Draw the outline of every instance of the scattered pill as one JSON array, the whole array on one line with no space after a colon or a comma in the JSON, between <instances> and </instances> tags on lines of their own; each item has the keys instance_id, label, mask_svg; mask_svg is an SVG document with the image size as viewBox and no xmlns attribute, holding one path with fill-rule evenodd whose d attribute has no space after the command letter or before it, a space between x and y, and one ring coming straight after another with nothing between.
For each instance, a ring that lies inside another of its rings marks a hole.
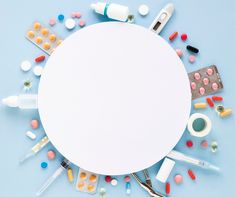
<instances>
[{"instance_id":1,"label":"scattered pill","mask_svg":"<svg viewBox=\"0 0 235 197\"><path fill-rule=\"evenodd\" d=\"M210 98L206 98L206 100L209 106L213 108L214 107L214 103L213 102Z\"/></svg>"},{"instance_id":2,"label":"scattered pill","mask_svg":"<svg viewBox=\"0 0 235 197\"><path fill-rule=\"evenodd\" d=\"M27 131L26 134L26 136L30 138L31 140L35 140L36 139L36 135L32 132L31 131Z\"/></svg>"},{"instance_id":3,"label":"scattered pill","mask_svg":"<svg viewBox=\"0 0 235 197\"><path fill-rule=\"evenodd\" d=\"M181 57L183 56L183 53L181 49L177 49L175 50L178 56Z\"/></svg>"},{"instance_id":4,"label":"scattered pill","mask_svg":"<svg viewBox=\"0 0 235 197\"><path fill-rule=\"evenodd\" d=\"M165 193L169 195L170 193L170 183L168 182L166 182L165 189Z\"/></svg>"},{"instance_id":5,"label":"scattered pill","mask_svg":"<svg viewBox=\"0 0 235 197\"><path fill-rule=\"evenodd\" d=\"M86 23L84 20L80 20L79 22L79 26L82 27L83 27L87 24Z\"/></svg>"},{"instance_id":6,"label":"scattered pill","mask_svg":"<svg viewBox=\"0 0 235 197\"><path fill-rule=\"evenodd\" d=\"M206 94L205 93L205 88L204 87L200 87L199 89L199 93L202 95Z\"/></svg>"},{"instance_id":7,"label":"scattered pill","mask_svg":"<svg viewBox=\"0 0 235 197\"><path fill-rule=\"evenodd\" d=\"M200 80L201 76L199 72L198 74L197 71L194 75L194 77L196 80Z\"/></svg>"},{"instance_id":8,"label":"scattered pill","mask_svg":"<svg viewBox=\"0 0 235 197\"><path fill-rule=\"evenodd\" d=\"M57 18L61 23L64 19L65 18L63 14L59 14Z\"/></svg>"},{"instance_id":9,"label":"scattered pill","mask_svg":"<svg viewBox=\"0 0 235 197\"><path fill-rule=\"evenodd\" d=\"M184 41L187 40L187 36L188 38L187 33L186 35L185 33L181 35L181 39Z\"/></svg>"},{"instance_id":10,"label":"scattered pill","mask_svg":"<svg viewBox=\"0 0 235 197\"><path fill-rule=\"evenodd\" d=\"M31 121L31 128L36 129L39 127L39 121L35 119L34 119L32 120Z\"/></svg>"},{"instance_id":11,"label":"scattered pill","mask_svg":"<svg viewBox=\"0 0 235 197\"><path fill-rule=\"evenodd\" d=\"M127 22L130 23L134 23L135 19L135 16L132 14L128 15L128 17Z\"/></svg>"},{"instance_id":12,"label":"scattered pill","mask_svg":"<svg viewBox=\"0 0 235 197\"><path fill-rule=\"evenodd\" d=\"M232 109L228 108L230 109L225 109L219 114L221 118L227 117L228 116L232 114Z\"/></svg>"},{"instance_id":13,"label":"scattered pill","mask_svg":"<svg viewBox=\"0 0 235 197\"><path fill-rule=\"evenodd\" d=\"M210 69L207 69L207 74L210 76L214 74L212 73L214 73L212 68L208 68Z\"/></svg>"},{"instance_id":14,"label":"scattered pill","mask_svg":"<svg viewBox=\"0 0 235 197\"><path fill-rule=\"evenodd\" d=\"M48 165L47 162L42 162L41 164L41 168L45 169L45 167L46 169Z\"/></svg>"},{"instance_id":15,"label":"scattered pill","mask_svg":"<svg viewBox=\"0 0 235 197\"><path fill-rule=\"evenodd\" d=\"M205 103L195 103L194 106L195 109L202 109L206 108L207 104Z\"/></svg>"},{"instance_id":16,"label":"scattered pill","mask_svg":"<svg viewBox=\"0 0 235 197\"><path fill-rule=\"evenodd\" d=\"M195 82L192 82L191 85L191 89L195 90L197 86Z\"/></svg>"},{"instance_id":17,"label":"scattered pill","mask_svg":"<svg viewBox=\"0 0 235 197\"><path fill-rule=\"evenodd\" d=\"M112 177L110 176L105 176L105 182L110 183L112 179Z\"/></svg>"},{"instance_id":18,"label":"scattered pill","mask_svg":"<svg viewBox=\"0 0 235 197\"><path fill-rule=\"evenodd\" d=\"M203 80L203 84L206 85L210 84L209 83L209 79L208 78L204 78Z\"/></svg>"},{"instance_id":19,"label":"scattered pill","mask_svg":"<svg viewBox=\"0 0 235 197\"><path fill-rule=\"evenodd\" d=\"M169 40L172 41L178 36L178 32L174 32L169 36Z\"/></svg>"},{"instance_id":20,"label":"scattered pill","mask_svg":"<svg viewBox=\"0 0 235 197\"><path fill-rule=\"evenodd\" d=\"M223 99L223 97L219 96L212 96L212 100L215 101L222 101Z\"/></svg>"},{"instance_id":21,"label":"scattered pill","mask_svg":"<svg viewBox=\"0 0 235 197\"><path fill-rule=\"evenodd\" d=\"M199 53L199 49L196 48L190 45L187 45L186 49L190 51L191 52L195 53Z\"/></svg>"},{"instance_id":22,"label":"scattered pill","mask_svg":"<svg viewBox=\"0 0 235 197\"><path fill-rule=\"evenodd\" d=\"M117 186L118 182L118 180L114 178L111 180L111 185L113 186Z\"/></svg>"},{"instance_id":23,"label":"scattered pill","mask_svg":"<svg viewBox=\"0 0 235 197\"><path fill-rule=\"evenodd\" d=\"M41 76L41 75L43 71L43 67L41 66L35 66L33 70L34 75L38 77Z\"/></svg>"},{"instance_id":24,"label":"scattered pill","mask_svg":"<svg viewBox=\"0 0 235 197\"><path fill-rule=\"evenodd\" d=\"M127 195L131 194L131 183L130 182L126 182L126 194L129 194Z\"/></svg>"},{"instance_id":25,"label":"scattered pill","mask_svg":"<svg viewBox=\"0 0 235 197\"><path fill-rule=\"evenodd\" d=\"M47 156L49 160L54 160L56 156L56 154L53 150L49 150L47 153Z\"/></svg>"},{"instance_id":26,"label":"scattered pill","mask_svg":"<svg viewBox=\"0 0 235 197\"><path fill-rule=\"evenodd\" d=\"M75 17L77 18L81 18L82 14L79 12L75 12Z\"/></svg>"},{"instance_id":27,"label":"scattered pill","mask_svg":"<svg viewBox=\"0 0 235 197\"><path fill-rule=\"evenodd\" d=\"M194 55L190 55L189 57L189 61L190 63L194 63L196 61L196 57Z\"/></svg>"},{"instance_id":28,"label":"scattered pill","mask_svg":"<svg viewBox=\"0 0 235 197\"><path fill-rule=\"evenodd\" d=\"M149 12L149 7L145 4L143 4L139 6L138 11L141 16L146 16Z\"/></svg>"},{"instance_id":29,"label":"scattered pill","mask_svg":"<svg viewBox=\"0 0 235 197\"><path fill-rule=\"evenodd\" d=\"M31 89L32 87L32 81L29 79L27 79L23 81L24 90L27 91Z\"/></svg>"},{"instance_id":30,"label":"scattered pill","mask_svg":"<svg viewBox=\"0 0 235 197\"><path fill-rule=\"evenodd\" d=\"M193 141L192 140L188 140L187 142L186 140L186 145L188 148L192 148L193 146Z\"/></svg>"},{"instance_id":31,"label":"scattered pill","mask_svg":"<svg viewBox=\"0 0 235 197\"><path fill-rule=\"evenodd\" d=\"M218 84L215 82L211 84L213 85L211 86L214 91L218 90L219 87Z\"/></svg>"},{"instance_id":32,"label":"scattered pill","mask_svg":"<svg viewBox=\"0 0 235 197\"><path fill-rule=\"evenodd\" d=\"M201 148L205 149L208 148L209 144L207 140L202 140L200 144Z\"/></svg>"},{"instance_id":33,"label":"scattered pill","mask_svg":"<svg viewBox=\"0 0 235 197\"><path fill-rule=\"evenodd\" d=\"M215 153L218 151L218 143L215 141L214 140L211 144L211 150L214 154Z\"/></svg>"},{"instance_id":34,"label":"scattered pill","mask_svg":"<svg viewBox=\"0 0 235 197\"><path fill-rule=\"evenodd\" d=\"M130 175L129 177L128 175L124 177L124 180L126 183L131 181Z\"/></svg>"},{"instance_id":35,"label":"scattered pill","mask_svg":"<svg viewBox=\"0 0 235 197\"><path fill-rule=\"evenodd\" d=\"M43 55L40 56L35 58L35 62L38 62L36 63L41 62L45 60L45 56Z\"/></svg>"},{"instance_id":36,"label":"scattered pill","mask_svg":"<svg viewBox=\"0 0 235 197\"><path fill-rule=\"evenodd\" d=\"M30 70L32 66L30 62L27 60L26 60L22 62L20 66L22 71L26 72Z\"/></svg>"},{"instance_id":37,"label":"scattered pill","mask_svg":"<svg viewBox=\"0 0 235 197\"><path fill-rule=\"evenodd\" d=\"M53 18L52 17L49 21L49 25L52 26L54 26L56 24L56 20Z\"/></svg>"},{"instance_id":38,"label":"scattered pill","mask_svg":"<svg viewBox=\"0 0 235 197\"><path fill-rule=\"evenodd\" d=\"M219 113L223 112L225 108L223 107L225 106L219 105L215 107L217 108L215 109L217 113Z\"/></svg>"},{"instance_id":39,"label":"scattered pill","mask_svg":"<svg viewBox=\"0 0 235 197\"><path fill-rule=\"evenodd\" d=\"M175 174L174 181L176 184L181 184L183 181L183 176L179 174L177 174L176 176Z\"/></svg>"},{"instance_id":40,"label":"scattered pill","mask_svg":"<svg viewBox=\"0 0 235 197\"><path fill-rule=\"evenodd\" d=\"M100 197L105 197L106 195L106 189L104 188L100 188L99 193Z\"/></svg>"},{"instance_id":41,"label":"scattered pill","mask_svg":"<svg viewBox=\"0 0 235 197\"><path fill-rule=\"evenodd\" d=\"M75 28L76 24L75 20L71 18L67 18L69 19L66 19L65 23L65 27L69 30L71 30Z\"/></svg>"},{"instance_id":42,"label":"scattered pill","mask_svg":"<svg viewBox=\"0 0 235 197\"><path fill-rule=\"evenodd\" d=\"M71 184L74 180L74 178L72 168L69 167L67 171L68 182L69 181Z\"/></svg>"},{"instance_id":43,"label":"scattered pill","mask_svg":"<svg viewBox=\"0 0 235 197\"><path fill-rule=\"evenodd\" d=\"M192 180L196 180L196 177L194 173L190 168L188 171L189 178L190 177Z\"/></svg>"}]
</instances>

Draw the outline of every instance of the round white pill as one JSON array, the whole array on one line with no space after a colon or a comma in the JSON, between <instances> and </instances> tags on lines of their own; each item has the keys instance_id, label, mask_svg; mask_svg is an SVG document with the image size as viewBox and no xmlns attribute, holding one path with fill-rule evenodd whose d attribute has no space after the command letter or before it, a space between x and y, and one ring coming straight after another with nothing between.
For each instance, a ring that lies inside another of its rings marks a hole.
<instances>
[{"instance_id":1,"label":"round white pill","mask_svg":"<svg viewBox=\"0 0 235 197\"><path fill-rule=\"evenodd\" d=\"M71 18L67 18L69 19L66 19L65 23L65 27L69 30L71 30L75 28L76 24L75 20Z\"/></svg>"},{"instance_id":2,"label":"round white pill","mask_svg":"<svg viewBox=\"0 0 235 197\"><path fill-rule=\"evenodd\" d=\"M30 138L31 140L35 140L36 139L36 135L30 131L27 131L26 134L26 136Z\"/></svg>"},{"instance_id":3,"label":"round white pill","mask_svg":"<svg viewBox=\"0 0 235 197\"><path fill-rule=\"evenodd\" d=\"M118 183L117 179L113 178L111 181L111 185L116 186Z\"/></svg>"},{"instance_id":4,"label":"round white pill","mask_svg":"<svg viewBox=\"0 0 235 197\"><path fill-rule=\"evenodd\" d=\"M30 70L31 68L31 63L27 60L26 60L22 62L20 66L22 71L26 72Z\"/></svg>"},{"instance_id":5,"label":"round white pill","mask_svg":"<svg viewBox=\"0 0 235 197\"><path fill-rule=\"evenodd\" d=\"M35 66L33 70L34 75L39 77L39 75L40 77L43 71L43 67L41 66Z\"/></svg>"},{"instance_id":6,"label":"round white pill","mask_svg":"<svg viewBox=\"0 0 235 197\"><path fill-rule=\"evenodd\" d=\"M138 11L140 15L145 16L149 13L149 7L145 4L143 4L139 6Z\"/></svg>"}]
</instances>

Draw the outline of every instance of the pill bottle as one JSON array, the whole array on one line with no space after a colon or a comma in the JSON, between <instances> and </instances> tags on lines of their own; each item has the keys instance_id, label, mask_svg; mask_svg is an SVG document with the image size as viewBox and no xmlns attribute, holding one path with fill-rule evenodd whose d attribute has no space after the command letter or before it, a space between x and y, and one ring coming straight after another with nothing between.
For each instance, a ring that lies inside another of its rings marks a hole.
<instances>
[{"instance_id":1,"label":"pill bottle","mask_svg":"<svg viewBox=\"0 0 235 197\"><path fill-rule=\"evenodd\" d=\"M37 107L37 95L35 94L22 94L18 96L10 96L6 98L2 99L2 103L10 107L18 107L22 109L37 109L38 105Z\"/></svg>"},{"instance_id":2,"label":"pill bottle","mask_svg":"<svg viewBox=\"0 0 235 197\"><path fill-rule=\"evenodd\" d=\"M111 4L102 2L96 2L98 3L91 4L91 8L97 13L107 16L108 18L121 21L126 22L130 13L129 10L130 9L126 6L121 5L112 3Z\"/></svg>"}]
</instances>

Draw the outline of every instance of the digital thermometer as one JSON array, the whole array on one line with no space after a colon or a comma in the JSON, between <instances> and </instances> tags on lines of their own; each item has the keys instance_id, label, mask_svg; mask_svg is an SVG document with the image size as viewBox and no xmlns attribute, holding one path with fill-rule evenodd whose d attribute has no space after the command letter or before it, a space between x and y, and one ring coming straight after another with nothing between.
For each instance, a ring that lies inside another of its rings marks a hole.
<instances>
[{"instance_id":1,"label":"digital thermometer","mask_svg":"<svg viewBox=\"0 0 235 197\"><path fill-rule=\"evenodd\" d=\"M158 34L159 34L168 21L171 17L174 11L174 5L170 3L171 4L168 4L162 9L153 22L150 26L149 29L154 32Z\"/></svg>"}]
</instances>

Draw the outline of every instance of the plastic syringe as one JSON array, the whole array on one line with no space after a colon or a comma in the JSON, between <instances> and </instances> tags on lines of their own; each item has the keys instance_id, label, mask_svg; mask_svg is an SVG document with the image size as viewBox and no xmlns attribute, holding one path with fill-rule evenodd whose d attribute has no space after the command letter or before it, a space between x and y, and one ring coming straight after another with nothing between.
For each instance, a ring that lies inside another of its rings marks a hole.
<instances>
[{"instance_id":1,"label":"plastic syringe","mask_svg":"<svg viewBox=\"0 0 235 197\"><path fill-rule=\"evenodd\" d=\"M22 163L31 157L35 155L44 147L49 143L49 140L47 136L44 136L41 140L30 149L27 154L23 156L20 160L20 163Z\"/></svg>"},{"instance_id":2,"label":"plastic syringe","mask_svg":"<svg viewBox=\"0 0 235 197\"><path fill-rule=\"evenodd\" d=\"M172 159L174 159L180 161L181 161L192 164L199 167L206 169L215 171L219 172L220 171L219 167L213 165L208 162L197 159L186 155L180 152L173 150L166 156Z\"/></svg>"},{"instance_id":3,"label":"plastic syringe","mask_svg":"<svg viewBox=\"0 0 235 197\"><path fill-rule=\"evenodd\" d=\"M69 166L70 162L66 159L62 159L64 160L62 161L60 167L55 171L53 175L46 180L46 181L38 191L36 194L36 196L40 196L55 180L61 175L64 170L69 168Z\"/></svg>"}]
</instances>

